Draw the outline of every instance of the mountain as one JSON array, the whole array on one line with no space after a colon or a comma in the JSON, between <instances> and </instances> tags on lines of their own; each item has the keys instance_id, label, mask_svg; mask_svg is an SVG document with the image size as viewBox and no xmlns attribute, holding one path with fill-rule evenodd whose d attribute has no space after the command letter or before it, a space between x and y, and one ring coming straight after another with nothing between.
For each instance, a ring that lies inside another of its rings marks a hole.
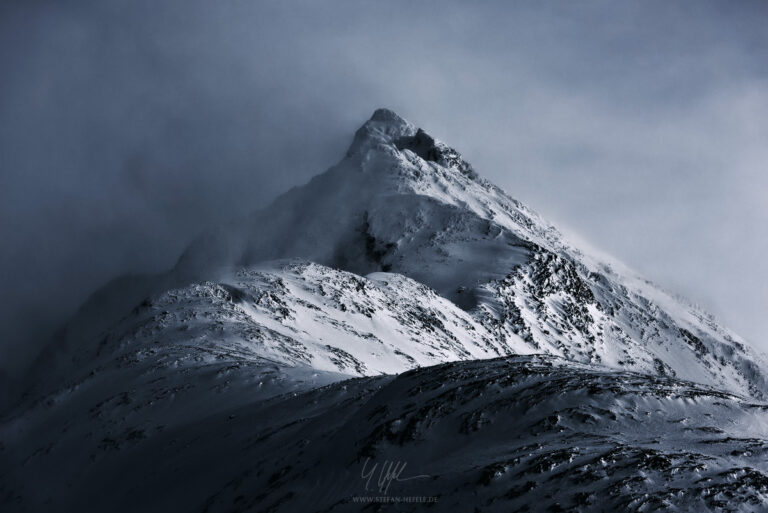
<instances>
[{"instance_id":1,"label":"mountain","mask_svg":"<svg viewBox=\"0 0 768 513\"><path fill-rule=\"evenodd\" d=\"M121 277L94 294L37 361L26 397L0 422L0 504L22 511L48 510L53 503L68 510L332 511L360 509L350 498L367 495L358 474L369 457L381 466L399 461L428 478L391 482L408 496L437 496L440 509L522 510L546 507L590 511L722 508L749 511L768 505L768 467L763 463L766 381L766 359L708 314L642 279L620 264L572 242L534 212L479 176L458 152L388 110L380 109L358 130L343 161L304 185L290 190L268 207L195 239L168 274Z\"/></svg>"},{"instance_id":2,"label":"mountain","mask_svg":"<svg viewBox=\"0 0 768 513\"><path fill-rule=\"evenodd\" d=\"M226 230L210 234L195 242L181 258L178 268L194 275L220 265L249 264L275 258L298 257L361 275L376 271L399 273L425 284L470 313L502 342L508 340L515 353L518 336L525 340L528 352L555 354L575 361L602 363L619 368L681 377L762 398L766 387L763 361L737 336L714 321L711 317L635 276L615 262L606 261L574 246L548 222L479 176L460 154L388 110L378 110L358 131L348 153L340 163L306 185L290 191L266 209Z\"/></svg>"}]
</instances>

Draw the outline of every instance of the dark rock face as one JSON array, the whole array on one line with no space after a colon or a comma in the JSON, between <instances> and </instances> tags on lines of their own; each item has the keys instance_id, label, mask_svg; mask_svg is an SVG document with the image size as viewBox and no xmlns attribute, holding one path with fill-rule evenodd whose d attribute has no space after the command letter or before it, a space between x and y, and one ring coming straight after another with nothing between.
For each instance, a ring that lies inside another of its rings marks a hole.
<instances>
[{"instance_id":1,"label":"dark rock face","mask_svg":"<svg viewBox=\"0 0 768 513\"><path fill-rule=\"evenodd\" d=\"M434 162L442 166L451 167L458 170L465 175L471 178L477 178L477 174L473 169L471 165L462 159L460 154L456 150L438 142L432 137L421 129L419 129L414 136L403 136L395 141L396 147L401 150L406 149L410 150L423 159L427 161Z\"/></svg>"},{"instance_id":2,"label":"dark rock face","mask_svg":"<svg viewBox=\"0 0 768 513\"><path fill-rule=\"evenodd\" d=\"M425 160L439 163L443 155L433 138L420 128L415 135L402 137L394 142L399 150L408 149L412 151Z\"/></svg>"}]
</instances>

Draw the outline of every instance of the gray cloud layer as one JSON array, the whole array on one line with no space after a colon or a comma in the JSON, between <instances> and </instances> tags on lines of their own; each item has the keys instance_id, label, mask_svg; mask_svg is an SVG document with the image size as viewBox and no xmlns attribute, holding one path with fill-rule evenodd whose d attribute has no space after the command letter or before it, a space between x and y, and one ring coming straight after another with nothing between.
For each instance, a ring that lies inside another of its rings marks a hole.
<instances>
[{"instance_id":1,"label":"gray cloud layer","mask_svg":"<svg viewBox=\"0 0 768 513\"><path fill-rule=\"evenodd\" d=\"M164 269L172 264L188 240L206 227L261 206L273 196L327 168L342 156L355 128L378 106L389 106L462 151L476 169L520 199L658 281L703 303L760 346L768 349L764 313L768 307L767 220L768 106L766 4L685 2L520 2L303 2L110 0L69 2L5 2L0 9L0 217L3 338L0 353L5 368L18 371L35 354L47 334L96 287L118 273Z\"/></svg>"}]
</instances>

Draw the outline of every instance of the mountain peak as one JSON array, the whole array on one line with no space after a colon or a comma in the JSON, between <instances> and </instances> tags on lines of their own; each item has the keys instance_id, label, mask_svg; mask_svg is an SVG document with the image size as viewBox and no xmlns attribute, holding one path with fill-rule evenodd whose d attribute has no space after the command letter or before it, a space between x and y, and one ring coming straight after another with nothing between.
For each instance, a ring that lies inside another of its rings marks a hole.
<instances>
[{"instance_id":1,"label":"mountain peak","mask_svg":"<svg viewBox=\"0 0 768 513\"><path fill-rule=\"evenodd\" d=\"M413 136L417 132L417 128L412 124L391 110L384 108L378 108L373 114L356 132L353 142L348 151L347 156L363 153L365 149L382 144L391 144L395 141L403 137Z\"/></svg>"},{"instance_id":2,"label":"mountain peak","mask_svg":"<svg viewBox=\"0 0 768 513\"><path fill-rule=\"evenodd\" d=\"M400 151L407 150L411 151L426 161L431 161L447 167L453 167L471 178L478 177L471 165L462 159L460 153L430 135L422 129L417 127L388 108L378 108L373 114L369 120L361 126L356 133L353 142L346 156L362 155L366 150L382 145L395 147Z\"/></svg>"},{"instance_id":3,"label":"mountain peak","mask_svg":"<svg viewBox=\"0 0 768 513\"><path fill-rule=\"evenodd\" d=\"M349 157L303 186L292 189L269 206L232 225L207 233L190 245L167 280L135 287L145 296L154 291L216 276L221 270L283 258L299 258L360 275L376 272L398 273L422 283L470 314L503 344L522 338L527 352L548 353L587 363L600 363L622 369L687 379L764 399L768 390L768 366L734 335L634 275L609 271L602 259L571 245L554 227L489 182L480 179L456 151L389 110L379 108L358 131ZM114 296L128 297L125 285ZM68 336L74 345L85 336ZM109 316L93 314L87 317L100 319Z\"/></svg>"},{"instance_id":4,"label":"mountain peak","mask_svg":"<svg viewBox=\"0 0 768 513\"><path fill-rule=\"evenodd\" d=\"M370 121L382 123L387 123L399 126L411 125L409 122L400 116L392 110L387 108L377 108L374 112L369 120Z\"/></svg>"}]
</instances>

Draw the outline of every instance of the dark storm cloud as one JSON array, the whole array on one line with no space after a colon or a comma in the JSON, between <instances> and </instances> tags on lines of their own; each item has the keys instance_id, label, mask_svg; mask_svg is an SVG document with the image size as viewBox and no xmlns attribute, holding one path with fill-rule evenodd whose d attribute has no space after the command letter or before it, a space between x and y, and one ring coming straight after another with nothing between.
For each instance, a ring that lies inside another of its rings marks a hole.
<instances>
[{"instance_id":1,"label":"dark storm cloud","mask_svg":"<svg viewBox=\"0 0 768 513\"><path fill-rule=\"evenodd\" d=\"M279 192L327 168L342 156L353 131L377 106L389 106L461 150L482 174L643 272L702 301L759 343L768 293L756 284L768 279L765 192L767 121L765 8L758 3L539 3L380 2L110 1L86 2L6 2L0 9L0 207L3 340L0 355L6 368L20 368L38 350L46 335L96 287L118 273L169 268L190 238L206 227L261 206Z\"/></svg>"}]
</instances>

